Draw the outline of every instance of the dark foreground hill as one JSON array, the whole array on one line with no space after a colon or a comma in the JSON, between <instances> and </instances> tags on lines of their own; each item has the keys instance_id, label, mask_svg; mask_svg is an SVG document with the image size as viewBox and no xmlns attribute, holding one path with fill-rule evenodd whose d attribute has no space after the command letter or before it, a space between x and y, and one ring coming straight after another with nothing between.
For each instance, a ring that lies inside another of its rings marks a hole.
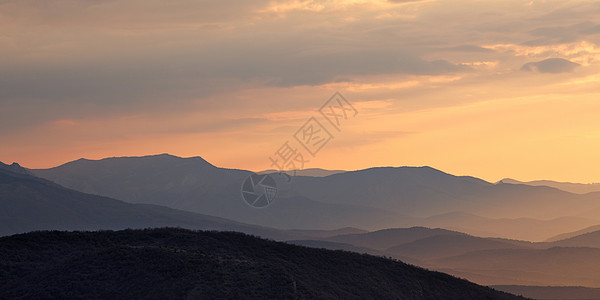
<instances>
[{"instance_id":1,"label":"dark foreground hill","mask_svg":"<svg viewBox=\"0 0 600 300\"><path fill-rule=\"evenodd\" d=\"M340 251L309 248L261 239L240 233L226 232L197 232L180 229L154 229L92 232L36 232L0 238L0 297L7 299L15 298L158 299L223 299L439 299L523 299L441 273L429 271L385 258Z\"/></svg>"}]
</instances>

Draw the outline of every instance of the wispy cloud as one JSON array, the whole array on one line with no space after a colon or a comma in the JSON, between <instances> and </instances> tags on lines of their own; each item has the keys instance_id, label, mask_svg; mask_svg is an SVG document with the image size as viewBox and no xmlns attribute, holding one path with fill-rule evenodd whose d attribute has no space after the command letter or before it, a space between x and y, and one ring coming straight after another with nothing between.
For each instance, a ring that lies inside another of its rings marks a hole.
<instances>
[{"instance_id":1,"label":"wispy cloud","mask_svg":"<svg viewBox=\"0 0 600 300\"><path fill-rule=\"evenodd\" d=\"M579 64L570 61L565 59L559 58L550 58L541 61L535 62L531 62L524 64L521 68L521 70L526 71L537 71L543 73L559 73L572 72L575 68L579 66Z\"/></svg>"},{"instance_id":2,"label":"wispy cloud","mask_svg":"<svg viewBox=\"0 0 600 300\"><path fill-rule=\"evenodd\" d=\"M448 113L454 107L548 94L556 97L589 99L599 91L597 74L600 69L600 25L595 21L600 11L600 4L587 1L421 1L305 0L271 1L140 0L82 1L60 0L36 1L0 1L0 138L13 140L20 145L2 145L0 155L34 160L34 152L52 148L54 153L80 157L86 153L116 155L136 148L134 141L150 153L184 152L186 139L198 139L194 155L209 155L225 162L239 162L244 158L264 158L259 148L266 145L277 145L337 89L356 104L361 116L337 141L371 151L386 149L403 152L408 163L428 164L414 159L427 152L441 163L451 163L431 148L446 125L436 121L437 130L424 122L400 123L439 109ZM470 131L464 128L451 132L448 139L465 140ZM412 140L413 152L400 140L404 138ZM199 137L212 139L212 145L201 145ZM252 144L241 147L232 146L242 142ZM264 169L254 165L247 168ZM352 169L341 165L335 168Z\"/></svg>"}]
</instances>

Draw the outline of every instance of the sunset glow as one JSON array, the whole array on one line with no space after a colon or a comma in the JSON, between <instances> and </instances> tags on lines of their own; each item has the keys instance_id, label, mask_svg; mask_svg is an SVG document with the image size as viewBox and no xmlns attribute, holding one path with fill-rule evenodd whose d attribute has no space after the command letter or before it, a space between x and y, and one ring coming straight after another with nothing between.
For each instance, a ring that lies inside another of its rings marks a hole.
<instances>
[{"instance_id":1,"label":"sunset glow","mask_svg":"<svg viewBox=\"0 0 600 300\"><path fill-rule=\"evenodd\" d=\"M272 168L268 158L338 90L359 111L305 167L350 170L379 166L431 166L456 175L470 175L494 182L508 176L520 180L547 179L578 182L600 182L596 165L600 151L600 45L599 3L586 1L252 1L95 1L51 0L40 6L36 1L0 1L0 162L17 162L28 168L48 168L83 157L93 159L166 153L185 157L200 156L217 166L258 171Z\"/></svg>"}]
</instances>

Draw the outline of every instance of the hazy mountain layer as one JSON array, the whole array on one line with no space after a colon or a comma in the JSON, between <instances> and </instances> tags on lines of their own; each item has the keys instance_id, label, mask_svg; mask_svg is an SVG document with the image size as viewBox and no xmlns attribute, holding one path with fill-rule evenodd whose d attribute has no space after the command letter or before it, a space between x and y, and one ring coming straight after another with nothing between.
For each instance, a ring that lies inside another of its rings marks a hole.
<instances>
[{"instance_id":1,"label":"hazy mountain layer","mask_svg":"<svg viewBox=\"0 0 600 300\"><path fill-rule=\"evenodd\" d=\"M546 186L555 188L572 193L583 194L594 192L600 192L600 183L586 184L579 183L561 182L554 181L548 180L543 180L524 182L508 178L504 179L500 181L504 183L515 184L521 184L533 186Z\"/></svg>"},{"instance_id":2,"label":"hazy mountain layer","mask_svg":"<svg viewBox=\"0 0 600 300\"><path fill-rule=\"evenodd\" d=\"M344 228L337 230L278 230L245 224L219 218L153 205L127 203L109 198L74 191L31 175L15 166L0 165L0 202L3 209L0 215L0 234L6 234L43 229L101 229L138 228L164 226L177 226L192 228L241 231L275 239L290 240L294 243L319 248L338 249L389 256L430 268L438 269L484 284L557 284L569 285L575 282L591 285L596 284L596 271L600 270L594 247L600 246L600 231L552 243L534 243L504 239L475 237L459 232L442 229L431 229L422 227L391 229L368 232L354 228ZM573 266L580 268L579 274L562 272ZM327 215L313 214L313 219L327 218ZM568 246L577 248L551 248L557 246ZM555 263L552 268L547 268L548 262ZM562 253L551 249L563 249ZM303 211L300 205L297 211ZM545 258L536 260L537 256Z\"/></svg>"},{"instance_id":3,"label":"hazy mountain layer","mask_svg":"<svg viewBox=\"0 0 600 300\"><path fill-rule=\"evenodd\" d=\"M455 176L427 167L406 167L388 168L374 168L337 174L321 178L313 177L298 177L294 182L295 192L306 197L323 202L362 205L393 210L406 215L421 217L457 211L493 218L520 218L551 219L569 216L579 216L591 209L597 209L600 204L600 193L581 195L573 194L552 188L509 184L493 184L473 177Z\"/></svg>"},{"instance_id":4,"label":"hazy mountain layer","mask_svg":"<svg viewBox=\"0 0 600 300\"><path fill-rule=\"evenodd\" d=\"M314 236L328 236L342 232L357 232L356 228L337 231L313 231L309 232L293 231L288 232L252 225L245 224L221 218L184 211L156 205L142 204L133 204L105 197L88 194L65 188L49 181L27 174L24 169L20 170L14 166L10 167L0 163L0 236L37 230L89 230L139 228L173 226L195 229L214 230L234 230L276 239L287 239L310 238Z\"/></svg>"},{"instance_id":5,"label":"hazy mountain layer","mask_svg":"<svg viewBox=\"0 0 600 300\"><path fill-rule=\"evenodd\" d=\"M279 197L272 205L261 209L250 207L242 200L240 190L242 182L250 171L217 168L199 157L181 158L164 154L156 156L113 158L94 161L81 159L52 169L32 170L36 174L70 188L136 203L149 203L232 219L241 222L279 228L330 229L350 226L368 229L421 226L449 228L478 235L535 240L543 240L558 234L577 230L600 223L600 216L593 211L600 211L600 193L578 195L547 187L507 184L493 184L473 177L455 176L427 167L375 168L350 172L344 172L322 177L296 176L289 182L280 182Z\"/></svg>"},{"instance_id":6,"label":"hazy mountain layer","mask_svg":"<svg viewBox=\"0 0 600 300\"><path fill-rule=\"evenodd\" d=\"M463 277L480 284L549 285L566 286L581 285L600 288L599 274L600 270L600 231L550 243L534 243L523 241L493 238L482 238L448 230L415 227L413 228L389 229L365 233L341 235L325 238L323 243L311 242L301 244L332 249L346 249L361 252L378 254L394 257L418 265Z\"/></svg>"},{"instance_id":7,"label":"hazy mountain layer","mask_svg":"<svg viewBox=\"0 0 600 300\"><path fill-rule=\"evenodd\" d=\"M499 284L537 285L558 286L577 286L600 287L600 249L583 247L556 247L548 249L519 249L513 250L501 249L470 252L462 255L435 260L431 265L434 269L442 271L486 285Z\"/></svg>"},{"instance_id":8,"label":"hazy mountain layer","mask_svg":"<svg viewBox=\"0 0 600 300\"><path fill-rule=\"evenodd\" d=\"M385 227L399 217L395 212L367 206L327 203L297 195L280 193L280 197L270 206L260 209L249 206L241 197L241 187L243 180L252 173L248 171L217 168L199 157L181 158L165 154L156 156L113 158L96 161L81 159L52 169L32 171L37 175L48 179L67 187L81 191L110 197L134 203L144 203L164 205L174 208L231 219L241 222L288 229L333 229L351 226L362 228L376 228Z\"/></svg>"},{"instance_id":9,"label":"hazy mountain layer","mask_svg":"<svg viewBox=\"0 0 600 300\"><path fill-rule=\"evenodd\" d=\"M584 234L589 233L600 230L600 225L595 225L593 226L587 227L573 232L569 232L557 235L545 240L547 242L553 242L561 240L567 239L578 236Z\"/></svg>"}]
</instances>

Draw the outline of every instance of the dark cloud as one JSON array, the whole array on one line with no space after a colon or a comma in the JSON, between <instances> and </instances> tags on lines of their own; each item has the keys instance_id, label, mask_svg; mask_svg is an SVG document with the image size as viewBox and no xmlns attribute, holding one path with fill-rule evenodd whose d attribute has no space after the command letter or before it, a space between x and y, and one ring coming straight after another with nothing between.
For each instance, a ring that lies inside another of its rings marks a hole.
<instances>
[{"instance_id":1,"label":"dark cloud","mask_svg":"<svg viewBox=\"0 0 600 300\"><path fill-rule=\"evenodd\" d=\"M569 43L584 39L589 35L600 33L600 25L587 21L588 22L577 23L572 25L566 26L540 27L530 31L530 34L537 37L536 39L525 42L522 44L529 46L536 46L563 43Z\"/></svg>"},{"instance_id":2,"label":"dark cloud","mask_svg":"<svg viewBox=\"0 0 600 300\"><path fill-rule=\"evenodd\" d=\"M522 71L535 71L543 73L563 73L572 72L575 68L579 66L579 64L570 61L565 59L559 58L551 58L537 62L532 62L524 64L521 68Z\"/></svg>"},{"instance_id":3,"label":"dark cloud","mask_svg":"<svg viewBox=\"0 0 600 300\"><path fill-rule=\"evenodd\" d=\"M0 99L19 99L19 103L27 102L37 104L50 101L56 104L75 105L87 103L101 104L109 109L114 105L120 109L132 108L172 99L195 99L236 88L235 82L266 83L273 86L319 85L334 82L357 75L403 74L436 75L465 71L466 67L443 60L426 61L418 55L399 46L370 45L366 40L364 45L360 45L360 40L347 47L327 44L317 38L296 34L274 40L270 35L216 40L212 44L192 43L181 49L170 49L150 48L138 53L108 54L82 61L51 65L22 62L0 69ZM307 50L305 45L314 45Z\"/></svg>"},{"instance_id":4,"label":"dark cloud","mask_svg":"<svg viewBox=\"0 0 600 300\"><path fill-rule=\"evenodd\" d=\"M426 61L413 53L371 50L363 52L342 52L335 54L324 54L303 60L291 59L280 62L279 66L271 73L262 74L272 78L269 84L279 86L310 85L316 85L339 81L338 79L354 75L408 74L421 75L439 75L469 70L467 67L454 64L445 60Z\"/></svg>"},{"instance_id":5,"label":"dark cloud","mask_svg":"<svg viewBox=\"0 0 600 300\"><path fill-rule=\"evenodd\" d=\"M546 5L550 3L540 1L539 4L541 9L543 7L547 12L527 18L531 21L541 24L575 24L579 23L583 20L593 20L597 18L598 13L600 13L600 3L596 1L565 1L555 2L559 5ZM548 11L549 7L552 10Z\"/></svg>"},{"instance_id":6,"label":"dark cloud","mask_svg":"<svg viewBox=\"0 0 600 300\"><path fill-rule=\"evenodd\" d=\"M591 35L600 34L600 25L594 25L580 30L579 33L585 35Z\"/></svg>"}]
</instances>

